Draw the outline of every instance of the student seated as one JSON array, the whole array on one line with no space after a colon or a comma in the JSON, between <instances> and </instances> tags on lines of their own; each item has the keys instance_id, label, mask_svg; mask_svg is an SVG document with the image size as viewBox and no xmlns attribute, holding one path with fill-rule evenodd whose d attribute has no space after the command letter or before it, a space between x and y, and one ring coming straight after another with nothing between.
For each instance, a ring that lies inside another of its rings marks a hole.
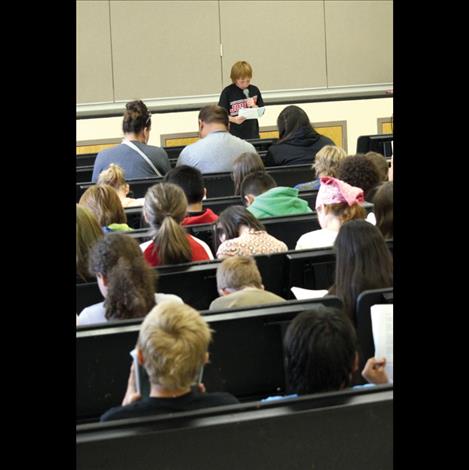
<instances>
[{"instance_id":1,"label":"student seated","mask_svg":"<svg viewBox=\"0 0 469 470\"><path fill-rule=\"evenodd\" d=\"M217 268L217 287L220 297L214 300L210 305L209 309L211 310L260 305L274 303L283 302L286 300L275 294L265 290L262 281L261 275L254 259L250 257L235 256L224 260Z\"/></svg>"},{"instance_id":2,"label":"student seated","mask_svg":"<svg viewBox=\"0 0 469 470\"><path fill-rule=\"evenodd\" d=\"M271 176L267 173L258 171L247 175L243 180L241 187L241 195L244 202L248 207L248 211L252 213L257 219L280 216L311 213L312 211L308 204L308 202L298 197L299 190L289 187L279 187Z\"/></svg>"},{"instance_id":3,"label":"student seated","mask_svg":"<svg viewBox=\"0 0 469 470\"><path fill-rule=\"evenodd\" d=\"M344 182L332 177L321 177L321 185L316 198L316 208L318 219L321 229L305 233L298 240L295 249L297 250L330 247L333 245L342 224L349 220L366 217L366 210L360 205L364 202L363 192L360 188L351 186Z\"/></svg>"},{"instance_id":4,"label":"student seated","mask_svg":"<svg viewBox=\"0 0 469 470\"><path fill-rule=\"evenodd\" d=\"M341 160L337 169L337 177L338 179L347 183L352 186L361 188L363 191L365 201L372 202L372 198L374 193L375 187L380 184L380 175L376 165L371 158L367 158L362 154L348 156Z\"/></svg>"},{"instance_id":5,"label":"student seated","mask_svg":"<svg viewBox=\"0 0 469 470\"><path fill-rule=\"evenodd\" d=\"M88 208L93 212L102 228L103 232L106 233L117 231L129 231L134 230L127 225L127 218L116 190L112 187L106 184L89 186L79 199L79 204Z\"/></svg>"},{"instance_id":6,"label":"student seated","mask_svg":"<svg viewBox=\"0 0 469 470\"><path fill-rule=\"evenodd\" d=\"M122 233L114 233L107 235L94 246L90 253L89 270L96 275L99 289L105 300L101 302L85 308L80 314L77 323L80 325L100 323L111 321L144 317L155 305L169 300L183 302L178 296L170 294L155 293L158 275L157 271L149 267L145 260L136 240Z\"/></svg>"},{"instance_id":7,"label":"student seated","mask_svg":"<svg viewBox=\"0 0 469 470\"><path fill-rule=\"evenodd\" d=\"M123 118L122 128L124 134L124 138L121 144L103 150L97 154L93 169L92 182L96 182L100 173L104 170L112 163L118 164L124 171L126 179L144 178L164 175L171 168L167 153L165 150L156 146L148 145L152 123L152 116L146 105L140 100L127 102Z\"/></svg>"},{"instance_id":8,"label":"student seated","mask_svg":"<svg viewBox=\"0 0 469 470\"><path fill-rule=\"evenodd\" d=\"M324 306L319 304L310 310L300 313L288 326L284 340L284 345L286 360L286 374L289 393L300 395L341 390L351 386L354 372L358 370L359 358L357 350L357 339L355 329L348 317L340 309ZM385 369L386 358L369 358L362 372L362 376L369 382L373 384L384 384L389 382Z\"/></svg>"},{"instance_id":9,"label":"student seated","mask_svg":"<svg viewBox=\"0 0 469 470\"><path fill-rule=\"evenodd\" d=\"M103 232L99 224L91 210L86 207L76 204L76 272L77 282L94 282L95 280L94 276L89 271L88 266L89 252L96 242L103 237Z\"/></svg>"},{"instance_id":10,"label":"student seated","mask_svg":"<svg viewBox=\"0 0 469 470\"><path fill-rule=\"evenodd\" d=\"M337 296L342 300L345 312L355 325L356 321L355 312L357 298L365 290L393 287L393 257L381 233L377 227L363 220L352 220L343 224L334 243L334 250L336 255L335 272L335 280L333 285L329 290L329 294Z\"/></svg>"},{"instance_id":11,"label":"student seated","mask_svg":"<svg viewBox=\"0 0 469 470\"><path fill-rule=\"evenodd\" d=\"M283 109L278 116L277 121L277 127L279 131L279 140L269 147L266 157L266 166L308 164L312 164L318 151L323 147L327 145L334 145L334 142L329 138L318 133L311 124L308 116L304 110L299 107L294 105L290 105Z\"/></svg>"},{"instance_id":12,"label":"student seated","mask_svg":"<svg viewBox=\"0 0 469 470\"><path fill-rule=\"evenodd\" d=\"M264 163L258 153L252 152L245 152L235 159L233 163L232 178L234 186L234 195L238 197L241 193L241 185L244 178L249 174L258 171L265 171Z\"/></svg>"},{"instance_id":13,"label":"student seated","mask_svg":"<svg viewBox=\"0 0 469 470\"><path fill-rule=\"evenodd\" d=\"M187 165L198 168L203 174L217 172L228 172L232 171L233 165L233 161L241 154L245 152L256 152L254 146L250 143L229 133L229 119L228 112L220 106L209 105L202 108L198 116L199 131L200 139L194 143L186 146L181 152L178 158L176 166Z\"/></svg>"},{"instance_id":14,"label":"student seated","mask_svg":"<svg viewBox=\"0 0 469 470\"><path fill-rule=\"evenodd\" d=\"M224 258L232 256L253 256L263 254L277 253L287 251L288 248L286 244L267 233L264 226L244 207L239 205L229 207L222 211L216 225L217 232L217 236L221 243L217 251L217 258Z\"/></svg>"},{"instance_id":15,"label":"student seated","mask_svg":"<svg viewBox=\"0 0 469 470\"><path fill-rule=\"evenodd\" d=\"M183 189L188 202L187 214L182 221L183 226L198 224L211 223L217 220L218 216L209 208L203 209L203 200L207 195L207 191L204 186L202 173L196 168L184 165L171 169L165 176L163 181L175 184Z\"/></svg>"},{"instance_id":16,"label":"student seated","mask_svg":"<svg viewBox=\"0 0 469 470\"><path fill-rule=\"evenodd\" d=\"M98 185L103 184L107 184L115 189L124 208L129 207L142 206L143 204L144 198L135 199L127 197L130 191L130 185L125 181L123 169L119 165L111 163L108 168L102 171L99 175L97 183Z\"/></svg>"},{"instance_id":17,"label":"student seated","mask_svg":"<svg viewBox=\"0 0 469 470\"><path fill-rule=\"evenodd\" d=\"M209 361L208 348L211 337L211 331L207 323L199 313L188 305L171 302L165 302L153 308L145 318L141 326L136 348L138 360L148 375L151 387L149 397L143 397L136 392L134 364L131 365L127 390L121 406L112 408L102 415L100 420L103 421L159 415L160 414L194 410L218 406L237 404L238 400L229 393L205 393L203 384L196 384L202 368Z\"/></svg>"},{"instance_id":18,"label":"student seated","mask_svg":"<svg viewBox=\"0 0 469 470\"><path fill-rule=\"evenodd\" d=\"M318 190L320 186L320 177L326 176L335 177L340 161L346 157L346 151L340 147L330 145L326 145L317 152L312 168L316 174L316 179L310 182L295 185L294 188L300 190Z\"/></svg>"},{"instance_id":19,"label":"student seated","mask_svg":"<svg viewBox=\"0 0 469 470\"><path fill-rule=\"evenodd\" d=\"M383 235L386 240L393 239L393 181L388 181L378 186L378 187L373 198L374 208L374 212L376 219L376 225Z\"/></svg>"},{"instance_id":20,"label":"student seated","mask_svg":"<svg viewBox=\"0 0 469 470\"><path fill-rule=\"evenodd\" d=\"M146 192L143 210L144 217L153 230L153 236L151 240L140 245L146 260L152 267L163 265L175 264L213 259L213 254L206 243L186 233L181 224L187 212L187 199L182 189L175 184L163 182L153 185Z\"/></svg>"}]
</instances>

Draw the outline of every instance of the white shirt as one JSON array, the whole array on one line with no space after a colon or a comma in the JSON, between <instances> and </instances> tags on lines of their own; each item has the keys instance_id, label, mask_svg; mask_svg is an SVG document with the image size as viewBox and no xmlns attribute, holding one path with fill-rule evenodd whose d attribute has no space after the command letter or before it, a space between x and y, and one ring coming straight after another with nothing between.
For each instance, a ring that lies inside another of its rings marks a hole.
<instances>
[{"instance_id":1,"label":"white shirt","mask_svg":"<svg viewBox=\"0 0 469 470\"><path fill-rule=\"evenodd\" d=\"M104 301L84 308L77 319L77 325L85 325L99 323L104 323L109 321L105 316ZM175 301L179 303L183 303L183 300L178 295L169 294L155 293L155 301L158 306L161 302L170 301Z\"/></svg>"},{"instance_id":2,"label":"white shirt","mask_svg":"<svg viewBox=\"0 0 469 470\"><path fill-rule=\"evenodd\" d=\"M295 248L296 250L309 249L321 248L326 247L332 247L339 232L327 229L319 229L303 234L298 240Z\"/></svg>"}]
</instances>

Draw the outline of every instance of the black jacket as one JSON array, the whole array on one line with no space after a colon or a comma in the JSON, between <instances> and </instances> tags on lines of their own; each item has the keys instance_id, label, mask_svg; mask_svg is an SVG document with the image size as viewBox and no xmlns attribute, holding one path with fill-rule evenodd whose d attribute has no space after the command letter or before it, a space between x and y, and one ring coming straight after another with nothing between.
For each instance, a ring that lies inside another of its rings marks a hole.
<instances>
[{"instance_id":1,"label":"black jacket","mask_svg":"<svg viewBox=\"0 0 469 470\"><path fill-rule=\"evenodd\" d=\"M335 143L329 138L313 132L310 128L303 127L297 130L297 132L289 139L280 143L272 144L269 148L266 156L264 162L266 166L292 165L301 164L313 164L316 153L323 147L327 145L335 145Z\"/></svg>"}]
</instances>

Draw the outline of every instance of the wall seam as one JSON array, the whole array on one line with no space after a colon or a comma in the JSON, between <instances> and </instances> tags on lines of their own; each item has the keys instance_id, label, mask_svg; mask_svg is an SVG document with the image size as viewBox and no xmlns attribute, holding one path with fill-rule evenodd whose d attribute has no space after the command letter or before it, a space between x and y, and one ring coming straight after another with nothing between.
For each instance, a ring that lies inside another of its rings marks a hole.
<instances>
[{"instance_id":1,"label":"wall seam","mask_svg":"<svg viewBox=\"0 0 469 470\"><path fill-rule=\"evenodd\" d=\"M326 16L326 0L323 0L323 13L324 27L324 31L325 49L324 47L325 53L325 62L326 82L326 88L329 88L328 68L327 53L327 37Z\"/></svg>"},{"instance_id":2,"label":"wall seam","mask_svg":"<svg viewBox=\"0 0 469 470\"><path fill-rule=\"evenodd\" d=\"M222 42L221 21L221 0L218 0L217 5L218 3L218 12L219 24L218 22L219 30L219 47L222 52L223 50ZM219 53L220 63L220 90L224 89L223 82L223 55Z\"/></svg>"},{"instance_id":3,"label":"wall seam","mask_svg":"<svg viewBox=\"0 0 469 470\"><path fill-rule=\"evenodd\" d=\"M111 57L111 77L112 89L113 101L115 104L116 100L115 87L114 77L114 73L113 52L112 31L111 10L111 2L112 1L108 0L109 22L110 39Z\"/></svg>"}]
</instances>

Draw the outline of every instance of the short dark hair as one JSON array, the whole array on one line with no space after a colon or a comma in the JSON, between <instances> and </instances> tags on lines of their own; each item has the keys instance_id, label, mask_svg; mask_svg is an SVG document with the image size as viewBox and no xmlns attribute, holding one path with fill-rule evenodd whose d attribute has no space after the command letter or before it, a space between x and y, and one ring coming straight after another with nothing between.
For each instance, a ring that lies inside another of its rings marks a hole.
<instances>
[{"instance_id":1,"label":"short dark hair","mask_svg":"<svg viewBox=\"0 0 469 470\"><path fill-rule=\"evenodd\" d=\"M348 318L341 310L319 304L310 310L300 313L290 324L287 329L284 340L286 359L286 371L288 386L290 393L305 394L331 391L335 391L350 386L357 347L356 333L352 324Z\"/></svg>"},{"instance_id":2,"label":"short dark hair","mask_svg":"<svg viewBox=\"0 0 469 470\"><path fill-rule=\"evenodd\" d=\"M361 188L364 192L365 199L368 201L370 196L370 191L381 182L378 170L375 164L369 158L365 158L364 154L357 154L352 156L348 156L341 160L338 167L336 177L341 180L353 186Z\"/></svg>"},{"instance_id":3,"label":"short dark hair","mask_svg":"<svg viewBox=\"0 0 469 470\"><path fill-rule=\"evenodd\" d=\"M182 188L185 194L189 204L199 203L203 200L204 194L204 186L202 173L197 168L186 165L182 165L171 169L164 177L162 181L175 184Z\"/></svg>"},{"instance_id":4,"label":"short dark hair","mask_svg":"<svg viewBox=\"0 0 469 470\"><path fill-rule=\"evenodd\" d=\"M229 123L229 118L228 113L226 109L217 105L209 105L202 108L199 113L198 118L201 121L207 124L214 123L219 123L224 124L228 129Z\"/></svg>"},{"instance_id":5,"label":"short dark hair","mask_svg":"<svg viewBox=\"0 0 469 470\"><path fill-rule=\"evenodd\" d=\"M126 103L126 108L123 119L123 133L139 133L145 128L151 128L151 114L148 109L146 105L140 100L137 100Z\"/></svg>"},{"instance_id":6,"label":"short dark hair","mask_svg":"<svg viewBox=\"0 0 469 470\"><path fill-rule=\"evenodd\" d=\"M216 223L217 240L221 234L225 234L226 240L237 238L239 235L239 226L244 225L255 230L265 230L265 228L261 222L243 206L239 205L235 205L222 210Z\"/></svg>"},{"instance_id":7,"label":"short dark hair","mask_svg":"<svg viewBox=\"0 0 469 470\"><path fill-rule=\"evenodd\" d=\"M241 184L241 197L244 198L247 194L251 194L257 196L277 186L276 182L269 174L264 171L257 171L249 174L244 178Z\"/></svg>"}]
</instances>

